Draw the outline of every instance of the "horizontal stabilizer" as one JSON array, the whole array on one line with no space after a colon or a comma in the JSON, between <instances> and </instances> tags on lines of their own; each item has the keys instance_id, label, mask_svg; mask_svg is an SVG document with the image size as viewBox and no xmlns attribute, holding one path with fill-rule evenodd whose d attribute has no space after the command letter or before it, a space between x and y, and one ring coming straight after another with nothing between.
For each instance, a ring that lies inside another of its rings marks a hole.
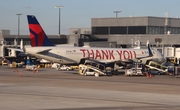
<instances>
[{"instance_id":1,"label":"horizontal stabilizer","mask_svg":"<svg viewBox=\"0 0 180 110\"><path fill-rule=\"evenodd\" d=\"M20 52L24 52L24 50L22 49L12 48L8 48L6 49L18 51Z\"/></svg>"}]
</instances>

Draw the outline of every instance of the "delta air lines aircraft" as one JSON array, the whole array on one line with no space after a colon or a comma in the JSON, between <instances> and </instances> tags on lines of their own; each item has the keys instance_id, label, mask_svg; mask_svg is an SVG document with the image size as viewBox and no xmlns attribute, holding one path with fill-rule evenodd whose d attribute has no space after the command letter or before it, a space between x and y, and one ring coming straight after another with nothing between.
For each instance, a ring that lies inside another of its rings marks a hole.
<instances>
[{"instance_id":1,"label":"delta air lines aircraft","mask_svg":"<svg viewBox=\"0 0 180 110\"><path fill-rule=\"evenodd\" d=\"M164 58L160 52L155 50L151 50L150 46L148 44L148 49L139 49L119 48L105 48L85 47L78 47L60 46L56 46L50 42L50 41L39 23L34 15L27 15L28 23L30 34L31 43L32 47L24 47L24 49L13 49L15 50L25 52L29 54L33 55L38 58L44 59L49 61L61 64L66 64L64 65L71 64L79 64L83 63L86 59L88 59L96 61L107 64L110 63L117 63L136 62L141 62L145 65L148 60L153 60L159 62L163 62Z\"/></svg>"}]
</instances>

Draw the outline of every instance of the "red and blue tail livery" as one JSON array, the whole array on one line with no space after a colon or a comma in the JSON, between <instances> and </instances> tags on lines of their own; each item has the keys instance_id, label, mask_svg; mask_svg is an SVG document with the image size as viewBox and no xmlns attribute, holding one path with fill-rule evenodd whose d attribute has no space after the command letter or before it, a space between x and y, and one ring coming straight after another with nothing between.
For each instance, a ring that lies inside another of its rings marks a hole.
<instances>
[{"instance_id":1,"label":"red and blue tail livery","mask_svg":"<svg viewBox=\"0 0 180 110\"><path fill-rule=\"evenodd\" d=\"M30 34L31 45L32 47L43 46L55 46L55 45L51 43L44 31L34 15L27 15L28 23Z\"/></svg>"}]
</instances>

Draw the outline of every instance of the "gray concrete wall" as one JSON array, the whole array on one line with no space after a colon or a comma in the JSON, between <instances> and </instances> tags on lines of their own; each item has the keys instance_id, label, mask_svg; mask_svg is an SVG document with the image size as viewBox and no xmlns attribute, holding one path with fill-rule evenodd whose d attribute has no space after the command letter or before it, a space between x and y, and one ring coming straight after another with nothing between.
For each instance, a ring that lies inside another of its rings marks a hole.
<instances>
[{"instance_id":1,"label":"gray concrete wall","mask_svg":"<svg viewBox=\"0 0 180 110\"><path fill-rule=\"evenodd\" d=\"M10 30L0 30L0 35L10 35Z\"/></svg>"},{"instance_id":2,"label":"gray concrete wall","mask_svg":"<svg viewBox=\"0 0 180 110\"><path fill-rule=\"evenodd\" d=\"M108 26L106 27L113 26L144 26L148 25L148 18L146 17L139 17L141 18L137 17L125 17L121 18L92 18L91 21L91 26L93 27L97 27Z\"/></svg>"},{"instance_id":3,"label":"gray concrete wall","mask_svg":"<svg viewBox=\"0 0 180 110\"><path fill-rule=\"evenodd\" d=\"M117 43L115 42L84 42L84 46L97 47L102 47L111 48L115 48Z\"/></svg>"},{"instance_id":4,"label":"gray concrete wall","mask_svg":"<svg viewBox=\"0 0 180 110\"><path fill-rule=\"evenodd\" d=\"M139 40L143 43L145 44L147 41L148 39L151 44L156 44L155 39L155 38L159 38L162 39L162 44L167 45L180 45L180 35L176 35L178 34L174 35L112 35L108 37L108 41L110 42L117 41L117 44L121 44L126 45L126 44L130 45L132 41L133 38L133 41Z\"/></svg>"},{"instance_id":5,"label":"gray concrete wall","mask_svg":"<svg viewBox=\"0 0 180 110\"><path fill-rule=\"evenodd\" d=\"M97 27L108 26L106 27L113 26L165 26L165 17L153 17L148 16L144 17L126 17L110 18L92 18L91 21L91 26L93 27ZM174 27L180 27L180 18L168 18L168 22L169 26Z\"/></svg>"},{"instance_id":6,"label":"gray concrete wall","mask_svg":"<svg viewBox=\"0 0 180 110\"><path fill-rule=\"evenodd\" d=\"M149 17L148 20L148 26L163 26L161 27L165 26L165 18L161 18Z\"/></svg>"},{"instance_id":7,"label":"gray concrete wall","mask_svg":"<svg viewBox=\"0 0 180 110\"><path fill-rule=\"evenodd\" d=\"M165 26L165 20L166 18L154 17L149 17L148 20L148 25L151 26ZM168 18L167 17L168 22L168 26L173 27L180 27L180 18Z\"/></svg>"},{"instance_id":8,"label":"gray concrete wall","mask_svg":"<svg viewBox=\"0 0 180 110\"><path fill-rule=\"evenodd\" d=\"M79 45L79 41L77 40L79 40L79 36L77 35L70 35L68 38L68 44L72 45L76 44L74 45Z\"/></svg>"}]
</instances>

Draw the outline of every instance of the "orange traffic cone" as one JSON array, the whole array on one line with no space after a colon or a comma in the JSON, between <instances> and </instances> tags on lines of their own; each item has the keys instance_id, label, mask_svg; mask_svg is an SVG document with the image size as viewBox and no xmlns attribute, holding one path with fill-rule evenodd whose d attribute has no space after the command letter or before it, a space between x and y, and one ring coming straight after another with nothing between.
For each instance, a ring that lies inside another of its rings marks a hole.
<instances>
[{"instance_id":1,"label":"orange traffic cone","mask_svg":"<svg viewBox=\"0 0 180 110\"><path fill-rule=\"evenodd\" d=\"M38 68L35 68L34 70L34 74L36 72L38 72Z\"/></svg>"},{"instance_id":2,"label":"orange traffic cone","mask_svg":"<svg viewBox=\"0 0 180 110\"><path fill-rule=\"evenodd\" d=\"M150 74L150 78L152 78L152 74Z\"/></svg>"},{"instance_id":3,"label":"orange traffic cone","mask_svg":"<svg viewBox=\"0 0 180 110\"><path fill-rule=\"evenodd\" d=\"M149 76L147 72L146 74L146 78L149 78Z\"/></svg>"},{"instance_id":4,"label":"orange traffic cone","mask_svg":"<svg viewBox=\"0 0 180 110\"><path fill-rule=\"evenodd\" d=\"M22 73L20 71L20 77L22 77Z\"/></svg>"}]
</instances>

